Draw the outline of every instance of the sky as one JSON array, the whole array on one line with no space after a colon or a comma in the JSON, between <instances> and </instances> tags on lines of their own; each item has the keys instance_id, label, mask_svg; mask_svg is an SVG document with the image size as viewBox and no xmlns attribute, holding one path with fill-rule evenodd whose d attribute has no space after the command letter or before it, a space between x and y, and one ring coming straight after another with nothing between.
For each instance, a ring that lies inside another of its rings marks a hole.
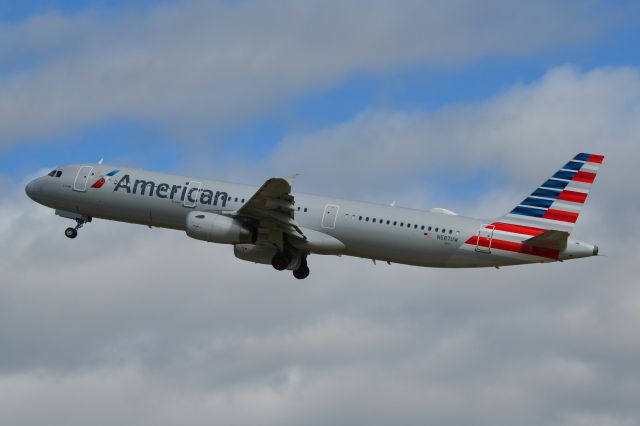
<instances>
[{"instance_id":1,"label":"sky","mask_svg":"<svg viewBox=\"0 0 640 426\"><path fill-rule=\"evenodd\" d=\"M21 2L0 0L0 291L0 418L8 425L128 425L355 425L486 425L631 426L640 424L640 291L637 280L640 187L633 175L640 150L640 6L634 1L369 0L179 1L61 1ZM495 217L507 212L577 152L603 153L607 157L573 236L597 244L605 256L555 264L481 270L447 270L381 265L357 258L310 256L311 277L303 282L263 266L236 260L230 247L203 244L177 232L95 220L75 240L62 236L69 222L25 197L24 184L60 164L103 160L107 163L258 185L268 178L298 174L295 191L421 208L444 207L473 217Z\"/></svg>"}]
</instances>

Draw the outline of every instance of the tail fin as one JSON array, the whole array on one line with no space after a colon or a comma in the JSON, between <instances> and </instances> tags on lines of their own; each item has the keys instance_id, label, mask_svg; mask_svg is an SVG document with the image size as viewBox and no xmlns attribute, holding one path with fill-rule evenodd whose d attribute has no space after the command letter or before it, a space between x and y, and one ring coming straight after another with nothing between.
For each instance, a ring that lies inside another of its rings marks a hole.
<instances>
[{"instance_id":1,"label":"tail fin","mask_svg":"<svg viewBox=\"0 0 640 426\"><path fill-rule=\"evenodd\" d=\"M535 227L552 230L557 230L571 233L596 177L598 171L604 159L603 155L580 153L571 160L516 207L511 212L501 219L502 222Z\"/></svg>"}]
</instances>

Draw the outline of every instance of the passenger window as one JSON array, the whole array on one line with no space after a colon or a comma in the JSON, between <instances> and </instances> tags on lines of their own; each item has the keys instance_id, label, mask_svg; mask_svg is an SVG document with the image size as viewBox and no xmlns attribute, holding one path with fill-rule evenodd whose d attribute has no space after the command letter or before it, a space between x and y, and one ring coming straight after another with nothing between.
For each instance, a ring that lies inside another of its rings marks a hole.
<instances>
[{"instance_id":1,"label":"passenger window","mask_svg":"<svg viewBox=\"0 0 640 426\"><path fill-rule=\"evenodd\" d=\"M422 227L421 225L421 230L424 230L425 228L424 224Z\"/></svg>"},{"instance_id":2,"label":"passenger window","mask_svg":"<svg viewBox=\"0 0 640 426\"><path fill-rule=\"evenodd\" d=\"M301 207L297 207L297 211L300 211L301 209Z\"/></svg>"},{"instance_id":3,"label":"passenger window","mask_svg":"<svg viewBox=\"0 0 640 426\"><path fill-rule=\"evenodd\" d=\"M428 228L428 231L432 231L432 227L430 225Z\"/></svg>"},{"instance_id":4,"label":"passenger window","mask_svg":"<svg viewBox=\"0 0 640 426\"><path fill-rule=\"evenodd\" d=\"M368 222L370 218L368 217L366 217L366 221Z\"/></svg>"},{"instance_id":5,"label":"passenger window","mask_svg":"<svg viewBox=\"0 0 640 426\"><path fill-rule=\"evenodd\" d=\"M241 201L243 203L245 203L245 199L243 197Z\"/></svg>"},{"instance_id":6,"label":"passenger window","mask_svg":"<svg viewBox=\"0 0 640 426\"><path fill-rule=\"evenodd\" d=\"M449 230L449 231L450 236L453 232L452 230Z\"/></svg>"},{"instance_id":7,"label":"passenger window","mask_svg":"<svg viewBox=\"0 0 640 426\"><path fill-rule=\"evenodd\" d=\"M363 218L362 216L359 216L359 217L360 222Z\"/></svg>"},{"instance_id":8,"label":"passenger window","mask_svg":"<svg viewBox=\"0 0 640 426\"><path fill-rule=\"evenodd\" d=\"M386 223L388 226L390 224L390 220L387 220Z\"/></svg>"},{"instance_id":9,"label":"passenger window","mask_svg":"<svg viewBox=\"0 0 640 426\"><path fill-rule=\"evenodd\" d=\"M446 233L446 229L443 228L442 231L442 233Z\"/></svg>"},{"instance_id":10,"label":"passenger window","mask_svg":"<svg viewBox=\"0 0 640 426\"><path fill-rule=\"evenodd\" d=\"M402 228L404 226L404 222L401 222L400 225Z\"/></svg>"},{"instance_id":11,"label":"passenger window","mask_svg":"<svg viewBox=\"0 0 640 426\"><path fill-rule=\"evenodd\" d=\"M439 228L436 227L435 230L435 232L438 232Z\"/></svg>"},{"instance_id":12,"label":"passenger window","mask_svg":"<svg viewBox=\"0 0 640 426\"><path fill-rule=\"evenodd\" d=\"M238 202L238 198L236 197L234 200L234 202L238 203L236 202Z\"/></svg>"},{"instance_id":13,"label":"passenger window","mask_svg":"<svg viewBox=\"0 0 640 426\"><path fill-rule=\"evenodd\" d=\"M374 223L376 223L376 218L373 218L372 221Z\"/></svg>"},{"instance_id":14,"label":"passenger window","mask_svg":"<svg viewBox=\"0 0 640 426\"><path fill-rule=\"evenodd\" d=\"M418 227L417 223L415 226L414 224L414 229L417 229Z\"/></svg>"},{"instance_id":15,"label":"passenger window","mask_svg":"<svg viewBox=\"0 0 640 426\"><path fill-rule=\"evenodd\" d=\"M397 221L394 221L393 224L393 226L397 226Z\"/></svg>"},{"instance_id":16,"label":"passenger window","mask_svg":"<svg viewBox=\"0 0 640 426\"><path fill-rule=\"evenodd\" d=\"M307 212L308 210L308 208L304 208L304 212Z\"/></svg>"}]
</instances>

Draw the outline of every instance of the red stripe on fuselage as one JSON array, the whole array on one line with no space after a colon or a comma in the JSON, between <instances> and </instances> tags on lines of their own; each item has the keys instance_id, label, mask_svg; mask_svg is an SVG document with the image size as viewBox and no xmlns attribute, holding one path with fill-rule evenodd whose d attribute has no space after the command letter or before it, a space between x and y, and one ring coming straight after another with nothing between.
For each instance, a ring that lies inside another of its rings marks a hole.
<instances>
[{"instance_id":1,"label":"red stripe on fuselage","mask_svg":"<svg viewBox=\"0 0 640 426\"><path fill-rule=\"evenodd\" d=\"M579 214L574 212L569 212L560 210L552 209L548 209L542 218L547 219L561 221L565 222L574 223L577 221Z\"/></svg>"},{"instance_id":2,"label":"red stripe on fuselage","mask_svg":"<svg viewBox=\"0 0 640 426\"><path fill-rule=\"evenodd\" d=\"M588 193L577 192L575 191L565 190L560 193L557 199L564 201L568 201L582 204L586 201Z\"/></svg>"},{"instance_id":3,"label":"red stripe on fuselage","mask_svg":"<svg viewBox=\"0 0 640 426\"><path fill-rule=\"evenodd\" d=\"M475 236L467 240L466 244L499 250L536 256L556 260L559 258L560 251L557 249L542 248L520 243L496 239L490 239L486 237L481 237Z\"/></svg>"},{"instance_id":4,"label":"red stripe on fuselage","mask_svg":"<svg viewBox=\"0 0 640 426\"><path fill-rule=\"evenodd\" d=\"M547 230L539 228L520 225L505 223L497 222L490 225L486 228L490 228L491 226L495 226L495 230L507 232L524 235L535 236L539 235L545 232Z\"/></svg>"},{"instance_id":5,"label":"red stripe on fuselage","mask_svg":"<svg viewBox=\"0 0 640 426\"><path fill-rule=\"evenodd\" d=\"M596 175L597 174L589 172L583 171L578 171L572 180L575 181L587 183L593 183L595 179Z\"/></svg>"}]
</instances>

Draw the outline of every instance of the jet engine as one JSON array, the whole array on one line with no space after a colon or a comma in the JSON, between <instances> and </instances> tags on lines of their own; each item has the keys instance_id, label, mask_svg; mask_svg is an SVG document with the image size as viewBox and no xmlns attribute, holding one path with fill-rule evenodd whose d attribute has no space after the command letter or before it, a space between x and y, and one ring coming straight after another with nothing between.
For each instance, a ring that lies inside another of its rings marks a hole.
<instances>
[{"instance_id":1,"label":"jet engine","mask_svg":"<svg viewBox=\"0 0 640 426\"><path fill-rule=\"evenodd\" d=\"M234 253L237 258L243 260L250 262L270 265L274 256L275 256L278 251L277 247L269 246L261 246L250 244L238 244L234 246Z\"/></svg>"},{"instance_id":2,"label":"jet engine","mask_svg":"<svg viewBox=\"0 0 640 426\"><path fill-rule=\"evenodd\" d=\"M200 240L214 243L229 244L241 244L253 242L255 233L253 229L243 222L242 220L213 213L193 211L188 214L186 221L186 232L189 237Z\"/></svg>"},{"instance_id":3,"label":"jet engine","mask_svg":"<svg viewBox=\"0 0 640 426\"><path fill-rule=\"evenodd\" d=\"M283 255L275 246L266 246L250 244L238 244L234 246L234 253L237 258L246 261L255 263L271 265L275 255L285 256L285 261L283 265L287 265L285 269L292 270L297 270L304 260L302 252L295 249L291 251L287 250Z\"/></svg>"}]
</instances>

